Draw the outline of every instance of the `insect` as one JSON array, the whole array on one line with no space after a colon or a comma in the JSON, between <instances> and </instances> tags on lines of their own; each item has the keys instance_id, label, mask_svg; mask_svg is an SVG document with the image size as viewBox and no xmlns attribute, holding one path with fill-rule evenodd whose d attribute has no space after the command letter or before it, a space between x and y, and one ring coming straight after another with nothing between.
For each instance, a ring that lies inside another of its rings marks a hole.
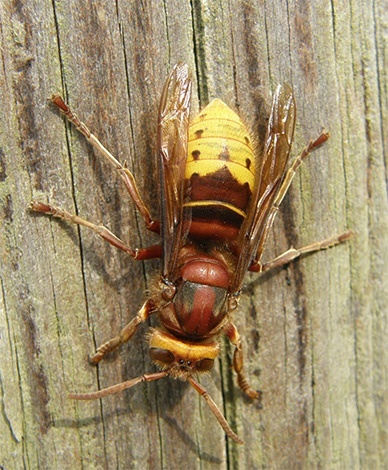
<instances>
[{"instance_id":1,"label":"insect","mask_svg":"<svg viewBox=\"0 0 388 470\"><path fill-rule=\"evenodd\" d=\"M218 407L201 384L197 380L197 376L211 370L220 350L218 339L221 334L226 334L234 348L233 366L239 387L253 400L259 395L249 384L243 373L243 356L241 338L232 320L232 315L237 307L246 271L262 272L288 263L300 255L330 247L351 238L350 231L297 250L292 248L268 263L261 263L262 253L279 206L288 189L297 169L311 152L327 140L329 134L323 133L306 147L287 171L287 166L294 132L296 108L291 87L279 85L274 95L262 156L256 155L249 132L235 112L219 100L213 100L190 124L189 120L192 84L186 63L178 63L172 70L165 84L159 108L158 129L161 205L160 221L153 220L139 193L133 175L112 156L58 95L52 96L52 101L100 153L113 165L145 221L146 228L161 235L161 244L151 248L133 249L105 228L46 203L33 201L30 209L87 227L137 260L162 257L161 274L148 298L135 316L118 335L98 348L90 362L97 363L107 354L131 338L140 324L144 323L152 313L158 316L160 327L151 330L148 336L150 357L160 370L93 393L69 394L70 398L81 400L97 399L131 387L138 383L168 376L188 381L205 400L227 435L237 443L244 443L232 430Z\"/></svg>"}]
</instances>

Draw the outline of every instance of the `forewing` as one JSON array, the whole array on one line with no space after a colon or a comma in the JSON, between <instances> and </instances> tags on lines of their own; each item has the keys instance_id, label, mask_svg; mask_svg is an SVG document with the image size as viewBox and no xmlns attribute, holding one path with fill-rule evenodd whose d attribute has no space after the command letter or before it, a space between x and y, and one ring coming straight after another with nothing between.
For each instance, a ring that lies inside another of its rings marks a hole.
<instances>
[{"instance_id":1,"label":"forewing","mask_svg":"<svg viewBox=\"0 0 388 470\"><path fill-rule=\"evenodd\" d=\"M177 258L183 235L182 215L184 178L187 155L188 129L191 98L191 80L189 76L187 63L178 63L173 68L167 80L162 94L159 112L158 129L159 151L159 162L161 186L161 232L163 248L163 275L166 280L170 278L176 264Z\"/></svg>"},{"instance_id":2,"label":"forewing","mask_svg":"<svg viewBox=\"0 0 388 470\"><path fill-rule=\"evenodd\" d=\"M247 218L242 228L241 250L235 275L230 292L235 293L240 291L246 273L255 255L260 260L268 232L274 219L275 212L271 210L285 174L289 157L295 126L296 107L292 89L287 85L279 85L273 98L272 108L268 126L258 184L252 209Z\"/></svg>"}]
</instances>

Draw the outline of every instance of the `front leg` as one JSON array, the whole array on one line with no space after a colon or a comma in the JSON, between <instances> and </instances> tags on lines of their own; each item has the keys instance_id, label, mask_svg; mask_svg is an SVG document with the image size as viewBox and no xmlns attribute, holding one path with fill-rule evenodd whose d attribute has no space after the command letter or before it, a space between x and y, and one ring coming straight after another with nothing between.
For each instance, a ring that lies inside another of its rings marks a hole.
<instances>
[{"instance_id":1,"label":"front leg","mask_svg":"<svg viewBox=\"0 0 388 470\"><path fill-rule=\"evenodd\" d=\"M235 325L231 322L229 322L226 327L225 331L232 345L235 346L235 349L233 361L233 368L237 375L237 380L238 384L242 391L248 395L252 399L258 399L259 393L252 388L247 381L242 371L243 367L243 354L242 349L241 338Z\"/></svg>"},{"instance_id":2,"label":"front leg","mask_svg":"<svg viewBox=\"0 0 388 470\"><path fill-rule=\"evenodd\" d=\"M90 359L91 363L98 364L105 355L111 352L117 348L124 343L130 340L140 324L145 322L153 310L153 305L151 301L147 300L141 308L137 314L122 330L118 336L113 338L99 347L94 355Z\"/></svg>"}]
</instances>

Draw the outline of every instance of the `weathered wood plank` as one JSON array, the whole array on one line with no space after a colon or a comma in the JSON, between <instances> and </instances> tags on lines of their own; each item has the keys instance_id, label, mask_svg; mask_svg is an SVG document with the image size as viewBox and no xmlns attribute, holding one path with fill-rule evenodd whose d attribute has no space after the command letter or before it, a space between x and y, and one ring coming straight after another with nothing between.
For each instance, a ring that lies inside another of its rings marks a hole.
<instances>
[{"instance_id":1,"label":"weathered wood plank","mask_svg":"<svg viewBox=\"0 0 388 470\"><path fill-rule=\"evenodd\" d=\"M0 0L1 43L0 96L2 115L0 122L0 386L0 467L5 469L66 468L179 469L334 468L386 468L388 464L388 358L387 341L388 265L387 157L388 152L387 33L388 15L385 2L282 2L205 0L181 1L63 2ZM118 331L135 314L159 270L159 262L136 263L87 231L29 213L28 204L32 198L53 202L92 221L101 222L133 246L147 246L157 241L145 228L114 172L46 101L54 91L62 93L84 121L121 162L127 161L155 217L159 212L155 150L158 100L169 69L177 60L185 60L193 71L195 111L217 96L238 110L262 140L271 93L279 82L290 82L296 95L298 113L293 155L324 128L330 131L331 140L307 159L283 204L266 252L268 260L293 245L301 246L350 228L356 233L351 243L302 259L281 270L260 277L249 275L236 322L244 339L246 375L255 388L262 391L261 403L249 403L236 387L230 366L231 348L225 343L222 361L203 383L246 443L243 447L226 441L222 431L196 394L186 385L166 378L99 401L73 403L66 398L67 391L92 391L155 370L149 359L144 326L130 343L95 368L87 363L87 355Z\"/></svg>"}]
</instances>

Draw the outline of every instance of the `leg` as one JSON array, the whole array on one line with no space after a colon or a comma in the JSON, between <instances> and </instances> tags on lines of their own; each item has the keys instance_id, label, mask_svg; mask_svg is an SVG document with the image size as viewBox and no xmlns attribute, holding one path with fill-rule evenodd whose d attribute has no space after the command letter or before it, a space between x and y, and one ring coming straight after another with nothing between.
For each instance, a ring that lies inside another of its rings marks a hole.
<instances>
[{"instance_id":1,"label":"leg","mask_svg":"<svg viewBox=\"0 0 388 470\"><path fill-rule=\"evenodd\" d=\"M297 249L291 248L287 251L283 253L276 258L268 262L263 264L259 263L252 264L249 270L255 272L264 272L276 267L280 267L289 263L298 257L305 254L314 252L326 249L334 246L350 239L353 235L351 231L346 231L340 235L334 236L307 246Z\"/></svg>"},{"instance_id":2,"label":"leg","mask_svg":"<svg viewBox=\"0 0 388 470\"><path fill-rule=\"evenodd\" d=\"M314 141L310 141L308 145L304 148L302 152L295 160L292 165L287 172L277 195L274 202L274 206L279 207L284 197L288 190L297 170L301 165L306 157L314 150L327 141L329 137L329 133L323 133Z\"/></svg>"},{"instance_id":3,"label":"leg","mask_svg":"<svg viewBox=\"0 0 388 470\"><path fill-rule=\"evenodd\" d=\"M105 159L111 163L116 168L136 206L145 220L146 226L149 230L159 233L159 222L151 219L149 211L142 199L140 195L134 178L131 172L127 168L122 166L117 160L99 141L90 131L85 124L81 122L59 95L53 95L51 100L62 112L66 116L68 120L74 124L78 131L82 133L94 148L101 152Z\"/></svg>"},{"instance_id":4,"label":"leg","mask_svg":"<svg viewBox=\"0 0 388 470\"><path fill-rule=\"evenodd\" d=\"M252 399L258 399L259 393L252 388L248 383L242 371L243 365L243 354L242 349L241 338L235 326L232 322L229 322L225 330L225 334L226 333L232 345L235 346L235 349L233 361L233 367L237 375L238 384L242 391L248 395Z\"/></svg>"},{"instance_id":5,"label":"leg","mask_svg":"<svg viewBox=\"0 0 388 470\"><path fill-rule=\"evenodd\" d=\"M265 225L257 250L256 256L249 269L250 271L261 272L263 268L260 261L267 239L280 205L288 190L295 175L297 170L301 165L307 156L325 142L329 137L329 133L323 133L314 141L310 141L307 147L304 148L302 152L295 160L287 172L277 194ZM304 247L309 251L298 250L299 254L280 264L285 264L301 254L327 248L346 240L351 237L351 232L346 232L343 234L317 243L308 247ZM289 252L298 251L292 249L287 252L284 255ZM287 257L291 256L291 253L287 255ZM271 269L268 266L266 270ZM322 244L321 248L317 247Z\"/></svg>"},{"instance_id":6,"label":"leg","mask_svg":"<svg viewBox=\"0 0 388 470\"><path fill-rule=\"evenodd\" d=\"M30 205L31 210L53 216L69 222L90 228L107 241L114 246L122 250L137 260L143 259L160 258L162 255L161 246L159 245L143 249L133 249L117 237L105 227L101 225L96 225L76 215L71 214L64 210L55 207L49 204L41 203L33 200Z\"/></svg>"},{"instance_id":7,"label":"leg","mask_svg":"<svg viewBox=\"0 0 388 470\"><path fill-rule=\"evenodd\" d=\"M122 330L118 336L105 343L97 349L96 353L90 358L90 361L95 364L99 363L104 356L114 350L122 344L130 340L140 324L146 321L146 320L152 312L152 305L151 301L147 300L139 311L135 318L132 319Z\"/></svg>"}]
</instances>

